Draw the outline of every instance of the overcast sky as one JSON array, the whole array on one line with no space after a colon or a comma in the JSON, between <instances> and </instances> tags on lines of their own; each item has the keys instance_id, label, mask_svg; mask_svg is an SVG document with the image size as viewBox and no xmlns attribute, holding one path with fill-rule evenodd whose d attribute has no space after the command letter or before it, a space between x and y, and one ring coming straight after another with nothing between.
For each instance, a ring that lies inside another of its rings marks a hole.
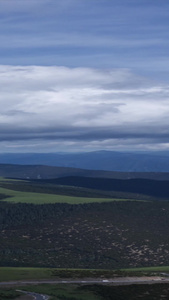
<instances>
[{"instance_id":1,"label":"overcast sky","mask_svg":"<svg viewBox=\"0 0 169 300\"><path fill-rule=\"evenodd\" d=\"M165 150L169 148L169 2L164 0L22 0L0 0L0 101L1 105L0 116L0 152L46 152L69 151L112 150L128 151L135 150Z\"/></svg>"}]
</instances>

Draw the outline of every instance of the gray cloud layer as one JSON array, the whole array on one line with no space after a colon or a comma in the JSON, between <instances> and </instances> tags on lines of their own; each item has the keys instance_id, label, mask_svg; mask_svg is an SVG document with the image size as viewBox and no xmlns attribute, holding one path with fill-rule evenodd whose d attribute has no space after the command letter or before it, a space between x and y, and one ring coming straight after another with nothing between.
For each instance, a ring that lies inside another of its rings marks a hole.
<instances>
[{"instance_id":1,"label":"gray cloud layer","mask_svg":"<svg viewBox=\"0 0 169 300\"><path fill-rule=\"evenodd\" d=\"M168 38L169 20L168 15L169 5L168 1L147 1L139 0L135 1L125 0L85 0L81 1L77 0L1 0L0 5L0 64L23 65L66 65L70 67L86 66L91 67L109 68L120 67L132 68L136 73L147 74L155 78L162 78L167 80L168 76L168 64L169 42Z\"/></svg>"},{"instance_id":2,"label":"gray cloud layer","mask_svg":"<svg viewBox=\"0 0 169 300\"><path fill-rule=\"evenodd\" d=\"M103 70L86 68L46 67L31 66L27 67L19 66L0 66L0 102L1 106L0 115L0 131L1 151L14 149L18 150L25 147L25 151L29 148L33 151L38 151L40 145L40 151L53 151L62 150L85 149L126 149L139 148L137 149L154 148L161 149L168 147L169 131L169 85L158 83L136 76L126 69Z\"/></svg>"}]
</instances>

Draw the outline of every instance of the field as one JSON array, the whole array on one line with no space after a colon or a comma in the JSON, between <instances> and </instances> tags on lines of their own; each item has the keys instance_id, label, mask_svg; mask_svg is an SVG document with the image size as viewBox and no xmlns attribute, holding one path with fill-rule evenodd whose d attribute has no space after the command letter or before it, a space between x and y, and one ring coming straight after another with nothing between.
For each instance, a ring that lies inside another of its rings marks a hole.
<instances>
[{"instance_id":1,"label":"field","mask_svg":"<svg viewBox=\"0 0 169 300\"><path fill-rule=\"evenodd\" d=\"M51 280L58 279L69 278L73 279L82 278L101 278L99 279L109 278L131 276L151 276L158 275L162 272L169 272L169 266L164 266L162 267L158 267L136 268L130 269L112 270L107 270L99 269L101 270L93 269L68 269L46 268L30 268L16 267L18 268L12 267L0 267L0 282L4 281L23 280L32 280L53 279Z\"/></svg>"},{"instance_id":2,"label":"field","mask_svg":"<svg viewBox=\"0 0 169 300\"><path fill-rule=\"evenodd\" d=\"M45 284L47 285L43 285L28 287L23 288L26 290L44 294L49 295L52 297L51 300L56 300L54 299L61 300L102 300L105 299L100 296L101 295L96 294L94 290L92 291L90 287L86 286L84 289L82 286L78 285L67 285L63 284L53 285L49 285Z\"/></svg>"},{"instance_id":3,"label":"field","mask_svg":"<svg viewBox=\"0 0 169 300\"><path fill-rule=\"evenodd\" d=\"M155 284L153 285L136 285L122 286L118 287L118 286L94 285L82 285L84 286L76 285L43 285L27 287L25 289L39 293L46 294L52 296L51 300L90 300L135 300L139 299L144 300L161 300L159 299L168 300L169 298L169 284Z\"/></svg>"},{"instance_id":4,"label":"field","mask_svg":"<svg viewBox=\"0 0 169 300\"><path fill-rule=\"evenodd\" d=\"M31 184L29 181L25 181L9 179L5 179L0 176L0 194L5 195L5 199L3 200L13 203L24 203L37 204L61 203L76 204L104 202L120 201L124 201L127 199L120 198L108 197L105 193L106 197L102 197L102 194L98 192L98 198L95 194L97 195L97 192L84 189L76 188L78 187L66 189L66 187L62 187L47 185L43 185L39 186L38 183ZM70 195L59 194L64 192L70 194ZM85 194L86 192L86 196L78 196ZM58 194L56 194L57 192L58 190Z\"/></svg>"},{"instance_id":5,"label":"field","mask_svg":"<svg viewBox=\"0 0 169 300\"><path fill-rule=\"evenodd\" d=\"M19 299L19 296L22 294L18 292L14 289L12 288L11 288L1 288L0 291L0 300L6 300Z\"/></svg>"},{"instance_id":6,"label":"field","mask_svg":"<svg viewBox=\"0 0 169 300\"><path fill-rule=\"evenodd\" d=\"M20 268L4 267L0 267L0 281L10 281L17 280L42 279L51 278L52 276L51 269L45 268Z\"/></svg>"},{"instance_id":7,"label":"field","mask_svg":"<svg viewBox=\"0 0 169 300\"><path fill-rule=\"evenodd\" d=\"M88 278L86 277L93 278L108 278L118 276L119 272L120 271L106 270L97 270L87 269L89 270L81 269L60 269L52 268L54 269L48 268L24 268L4 267L0 267L0 282L5 281L22 280L37 279L35 280L46 279L50 279L71 278ZM130 271L128 270L122 272L119 274L124 274L124 276ZM132 274L134 273L132 270Z\"/></svg>"},{"instance_id":8,"label":"field","mask_svg":"<svg viewBox=\"0 0 169 300\"><path fill-rule=\"evenodd\" d=\"M50 296L50 300L111 300L134 300L138 299L145 300L161 300L159 299L168 300L169 298L169 284L163 284L145 285L144 284L140 285L119 286L94 285L76 285L78 284L68 285L64 284L50 285L46 284L34 286L29 286L23 287L24 290L41 294L45 294ZM0 300L15 299L30 299L25 297L23 298L19 298L20 293L13 288L8 288L4 289L4 288L0 290Z\"/></svg>"},{"instance_id":9,"label":"field","mask_svg":"<svg viewBox=\"0 0 169 300\"><path fill-rule=\"evenodd\" d=\"M122 271L126 272L130 271L131 272L137 272L135 271L140 272L169 272L169 266L158 266L156 267L152 267L138 268L122 269Z\"/></svg>"},{"instance_id":10,"label":"field","mask_svg":"<svg viewBox=\"0 0 169 300\"><path fill-rule=\"evenodd\" d=\"M87 285L69 284L64 284L48 285L48 284L28 286L22 287L23 290L51 296L50 297L50 300L111 300L134 300L138 299L145 300L161 300L159 299L168 300L169 298L169 284L149 284L122 286L117 286L93 284ZM15 286L15 289L9 288L4 289L4 288L0 290L0 300L13 299L30 299L25 297L23 298L19 298L19 292L17 292Z\"/></svg>"},{"instance_id":11,"label":"field","mask_svg":"<svg viewBox=\"0 0 169 300\"><path fill-rule=\"evenodd\" d=\"M122 199L96 198L78 197L72 196L74 197L62 195L56 195L41 193L37 193L25 192L15 191L3 188L0 188L0 193L10 197L4 200L9 202L16 203L21 203L40 204L59 203L78 204L87 203L98 202L102 202L121 201L126 201L126 199Z\"/></svg>"},{"instance_id":12,"label":"field","mask_svg":"<svg viewBox=\"0 0 169 300\"><path fill-rule=\"evenodd\" d=\"M23 287L23 289L31 292L35 292L41 294L45 294L50 296L50 300L56 300L54 299L61 300L89 300L100 300L104 298L100 297L98 296L100 295L95 295L95 293L94 292L87 289L82 290L79 286L75 285L40 285L36 286L28 287ZM3 289L1 290L0 291L0 300L13 299L21 300L22 299L32 299L32 297L30 298L25 297L27 296L18 297L23 294L18 292L14 289Z\"/></svg>"}]
</instances>

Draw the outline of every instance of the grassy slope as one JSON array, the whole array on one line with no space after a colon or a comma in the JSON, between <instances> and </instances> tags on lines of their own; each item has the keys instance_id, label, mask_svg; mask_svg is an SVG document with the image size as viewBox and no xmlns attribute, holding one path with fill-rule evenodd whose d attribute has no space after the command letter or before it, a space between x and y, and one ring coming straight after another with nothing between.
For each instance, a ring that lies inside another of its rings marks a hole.
<instances>
[{"instance_id":1,"label":"grassy slope","mask_svg":"<svg viewBox=\"0 0 169 300\"><path fill-rule=\"evenodd\" d=\"M58 203L80 204L82 203L101 202L120 201L124 201L127 199L120 199L100 198L92 198L78 197L72 196L74 197L61 195L56 195L40 193L23 192L11 190L0 187L0 193L7 195L10 198L6 198L5 201L17 203L26 203L39 204Z\"/></svg>"},{"instance_id":2,"label":"grassy slope","mask_svg":"<svg viewBox=\"0 0 169 300\"><path fill-rule=\"evenodd\" d=\"M25 291L26 290L34 292L43 293L52 296L51 300L93 300L134 300L138 299L147 300L160 300L158 299L169 300L169 284L160 284L146 285L142 285L117 286L95 285L84 285L80 286L76 285L45 285L33 286L25 287Z\"/></svg>"},{"instance_id":3,"label":"grassy slope","mask_svg":"<svg viewBox=\"0 0 169 300\"><path fill-rule=\"evenodd\" d=\"M70 285L65 284L49 285L45 284L45 285L32 286L30 287L28 286L24 287L25 290L41 294L44 294L49 295L51 300L98 300L103 300L104 298L98 294L97 296L95 293L95 291L90 290L90 287L88 290L88 287L84 289L77 285L73 285L69 284Z\"/></svg>"},{"instance_id":4,"label":"grassy slope","mask_svg":"<svg viewBox=\"0 0 169 300\"><path fill-rule=\"evenodd\" d=\"M159 267L136 268L120 270L105 270L99 269L101 270L91 269L60 269L52 268L54 269L48 268L32 268L16 267L18 268L12 267L0 267L0 282L4 281L23 280L32 280L51 279L53 280L61 278L70 278L74 279L79 278L111 278L119 276L141 276L145 275L150 276L156 274L158 275L161 272L169 272L169 266L161 266Z\"/></svg>"},{"instance_id":5,"label":"grassy slope","mask_svg":"<svg viewBox=\"0 0 169 300\"><path fill-rule=\"evenodd\" d=\"M0 291L0 300L6 300L19 299L21 300L20 296L22 295L21 293L16 291L15 289L9 288L1 288Z\"/></svg>"},{"instance_id":6,"label":"grassy slope","mask_svg":"<svg viewBox=\"0 0 169 300\"><path fill-rule=\"evenodd\" d=\"M49 285L46 284L33 286L26 286L22 289L29 291L41 294L49 295L51 300L96 300L134 300L138 299L147 300L160 300L158 299L169 300L169 284L162 284L155 284L149 285L145 284L139 285L120 286L92 285L94 284L87 285L70 285L65 284ZM13 289L1 289L0 294L0 300L12 299L15 297L17 292ZM19 299L28 299L26 298L16 298Z\"/></svg>"},{"instance_id":7,"label":"grassy slope","mask_svg":"<svg viewBox=\"0 0 169 300\"><path fill-rule=\"evenodd\" d=\"M21 280L38 279L42 279L51 278L51 269L41 268L20 268L4 267L0 267L0 279L1 283L2 281Z\"/></svg>"}]
</instances>

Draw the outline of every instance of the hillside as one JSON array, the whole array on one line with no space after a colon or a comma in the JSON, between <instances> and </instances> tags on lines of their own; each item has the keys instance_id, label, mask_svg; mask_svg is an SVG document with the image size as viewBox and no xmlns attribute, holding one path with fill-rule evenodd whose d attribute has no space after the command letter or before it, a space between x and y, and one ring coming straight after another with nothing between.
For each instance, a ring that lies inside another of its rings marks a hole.
<instances>
[{"instance_id":1,"label":"hillside","mask_svg":"<svg viewBox=\"0 0 169 300\"><path fill-rule=\"evenodd\" d=\"M50 180L38 180L28 181L1 179L0 184L1 199L0 204L0 266L33 267L45 267L68 268L114 269L136 267L161 266L169 265L169 246L168 239L169 217L169 206L167 185L169 181L158 181L142 179L119 180L115 179L80 177L67 177ZM112 196L122 195L126 198L124 202L119 199L108 199ZM68 182L75 186L65 186ZM83 182L88 188L82 186ZM134 197L129 199L129 195Z\"/></svg>"},{"instance_id":2,"label":"hillside","mask_svg":"<svg viewBox=\"0 0 169 300\"><path fill-rule=\"evenodd\" d=\"M98 201L93 198L104 198L106 202L110 200L107 198L118 199L150 200L169 200L169 188L168 181L145 179L138 178L134 179L124 179L102 178L68 176L70 177L64 177L52 179L42 179L22 180L0 179L0 193L15 197L8 200L12 201L15 199L16 202L25 202L25 199L28 199L30 203L34 203L34 199L38 198L38 203L46 203L45 197L51 199L51 203L62 202L61 198L67 202L66 197L61 197L61 195L71 197L70 202L74 202L73 198L92 198L94 203ZM54 195L60 195L56 200ZM77 200L77 203L81 203L84 201Z\"/></svg>"},{"instance_id":3,"label":"hillside","mask_svg":"<svg viewBox=\"0 0 169 300\"><path fill-rule=\"evenodd\" d=\"M0 164L0 177L14 178L29 179L50 179L59 177L76 176L94 177L107 178L124 179L141 178L149 179L164 180L169 180L169 172L117 172L113 171L95 170L90 170L73 168L63 167L58 167L42 165L24 165L16 164L18 165L12 164Z\"/></svg>"},{"instance_id":4,"label":"hillside","mask_svg":"<svg viewBox=\"0 0 169 300\"><path fill-rule=\"evenodd\" d=\"M123 193L127 195L128 193L131 194L131 193L136 195L138 194L150 196L157 198L160 198L169 199L169 186L168 181L164 181L147 179L136 178L136 179L124 179L102 178L80 177L75 177L71 176L73 177L66 177L48 180L41 181L41 182L52 183L52 184L69 186L80 187L104 191L122 192Z\"/></svg>"},{"instance_id":5,"label":"hillside","mask_svg":"<svg viewBox=\"0 0 169 300\"><path fill-rule=\"evenodd\" d=\"M11 204L4 201L0 203L0 266L12 266L72 268L94 268L111 269L147 266L162 266L169 265L169 246L167 233L169 226L169 202L148 202L134 201L103 203L93 203L80 205L58 204L32 205L34 204Z\"/></svg>"}]
</instances>

